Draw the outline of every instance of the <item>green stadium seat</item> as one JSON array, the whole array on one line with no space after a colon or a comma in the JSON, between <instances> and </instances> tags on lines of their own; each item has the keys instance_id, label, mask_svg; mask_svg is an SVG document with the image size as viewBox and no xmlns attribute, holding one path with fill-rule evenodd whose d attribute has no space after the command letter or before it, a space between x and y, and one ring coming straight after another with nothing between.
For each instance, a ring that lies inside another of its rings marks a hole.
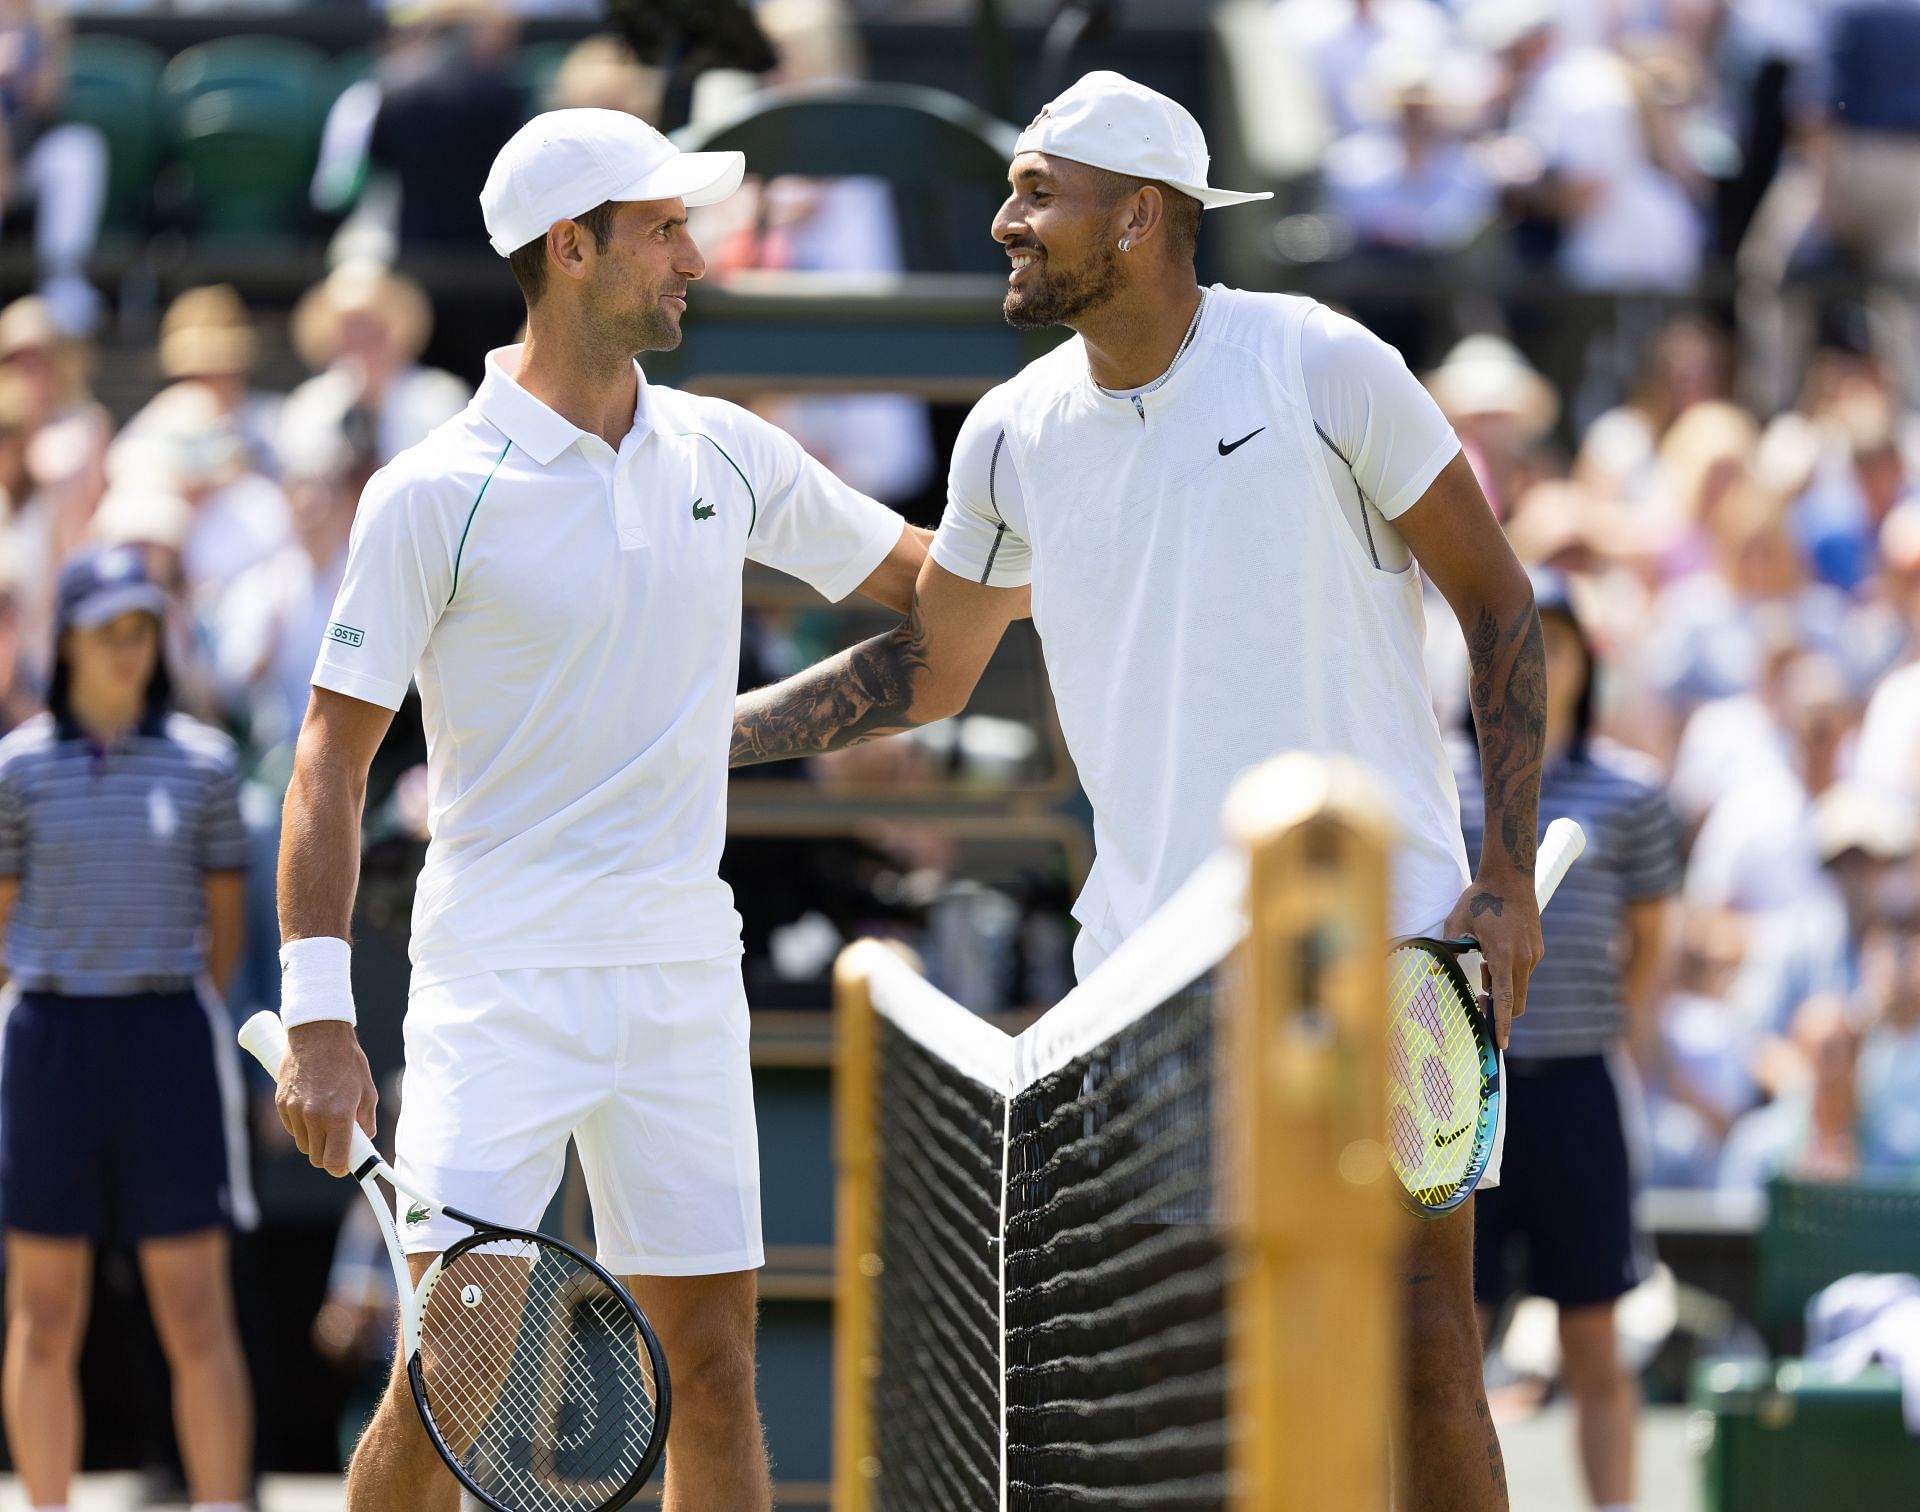
<instances>
[{"instance_id":1,"label":"green stadium seat","mask_svg":"<svg viewBox=\"0 0 1920 1512\"><path fill-rule=\"evenodd\" d=\"M61 113L65 120L92 125L105 136L109 152L109 172L102 228L108 232L128 232L143 228L152 210L152 184L160 159L160 137L157 104L159 85L166 59L158 49L140 41L108 35L82 34L72 41L70 74Z\"/></svg>"},{"instance_id":2,"label":"green stadium seat","mask_svg":"<svg viewBox=\"0 0 1920 1512\"><path fill-rule=\"evenodd\" d=\"M1823 1184L1778 1178L1770 1184L1768 1213L1758 1237L1755 1313L1761 1331L1776 1350L1797 1349L1803 1331L1805 1305L1820 1289L1854 1272L1908 1272L1920 1267L1920 1178L1911 1177Z\"/></svg>"},{"instance_id":3,"label":"green stadium seat","mask_svg":"<svg viewBox=\"0 0 1920 1512\"><path fill-rule=\"evenodd\" d=\"M685 150L739 150L746 154L749 172L766 177L788 174L819 177L869 175L887 180L894 188L907 267L914 271L1004 270L1004 263L986 233L993 211L1006 195L1006 173L1017 134L1012 127L954 95L915 85L855 83L787 87L755 95L740 111L712 123L683 129L674 139Z\"/></svg>"},{"instance_id":4,"label":"green stadium seat","mask_svg":"<svg viewBox=\"0 0 1920 1512\"><path fill-rule=\"evenodd\" d=\"M514 61L513 69L514 79L521 91L526 112L530 116L551 108L550 94L559 71L575 44L563 41L532 44L521 48Z\"/></svg>"},{"instance_id":5,"label":"green stadium seat","mask_svg":"<svg viewBox=\"0 0 1920 1512\"><path fill-rule=\"evenodd\" d=\"M1920 1498L1920 1442L1905 1432L1899 1377L1877 1365L1851 1378L1839 1378L1827 1367L1791 1360L1779 1364L1723 1361L1701 1363L1695 1368L1690 1395L1693 1408L1710 1416L1711 1432L1694 1437L1702 1457L1702 1512L1805 1512L1811 1508L1887 1510L1913 1507Z\"/></svg>"},{"instance_id":6,"label":"green stadium seat","mask_svg":"<svg viewBox=\"0 0 1920 1512\"><path fill-rule=\"evenodd\" d=\"M178 163L190 177L188 196L192 226L197 234L232 239L270 239L294 233L306 217L306 192L316 159L319 131L335 85L332 66L323 53L305 44L267 37L232 37L185 49L167 67L161 79L161 107Z\"/></svg>"}]
</instances>

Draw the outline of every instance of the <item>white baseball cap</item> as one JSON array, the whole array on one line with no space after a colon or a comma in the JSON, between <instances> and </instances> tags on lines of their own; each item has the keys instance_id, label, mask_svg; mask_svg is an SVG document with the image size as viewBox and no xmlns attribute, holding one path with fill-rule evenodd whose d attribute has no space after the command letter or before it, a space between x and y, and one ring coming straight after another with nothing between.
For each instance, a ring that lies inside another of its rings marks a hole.
<instances>
[{"instance_id":1,"label":"white baseball cap","mask_svg":"<svg viewBox=\"0 0 1920 1512\"><path fill-rule=\"evenodd\" d=\"M1219 208L1273 198L1271 192L1238 192L1208 187L1206 180L1210 159L1202 128L1189 111L1172 99L1112 71L1090 71L1043 108L1016 141L1015 152L1039 151L1133 177L1161 182L1199 201L1205 209Z\"/></svg>"},{"instance_id":2,"label":"white baseball cap","mask_svg":"<svg viewBox=\"0 0 1920 1512\"><path fill-rule=\"evenodd\" d=\"M504 257L544 235L554 222L576 217L608 201L628 202L679 198L689 206L710 204L728 197L740 186L744 173L744 155L736 151L683 153L663 135L634 115L610 109L576 108L545 112L521 127L498 152L479 197L491 246Z\"/></svg>"}]
</instances>

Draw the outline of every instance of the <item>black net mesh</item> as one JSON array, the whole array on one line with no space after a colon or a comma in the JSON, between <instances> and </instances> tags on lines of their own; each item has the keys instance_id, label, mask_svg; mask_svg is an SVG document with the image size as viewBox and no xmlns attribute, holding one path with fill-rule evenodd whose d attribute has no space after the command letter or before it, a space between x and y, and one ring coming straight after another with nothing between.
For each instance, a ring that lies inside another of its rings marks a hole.
<instances>
[{"instance_id":1,"label":"black net mesh","mask_svg":"<svg viewBox=\"0 0 1920 1512\"><path fill-rule=\"evenodd\" d=\"M421 1321L418 1383L427 1417L471 1484L501 1506L528 1512L586 1512L606 1506L641 1468L655 1436L655 1382L652 1360L632 1311L599 1275L557 1247L513 1239L487 1242L451 1257L430 1294Z\"/></svg>"},{"instance_id":2,"label":"black net mesh","mask_svg":"<svg viewBox=\"0 0 1920 1512\"><path fill-rule=\"evenodd\" d=\"M881 1018L878 1022L876 1107L881 1221L877 1307L879 1372L873 1403L877 1509L887 1512L995 1512L999 1504L1000 1418L1000 1282L998 1249L1005 1101Z\"/></svg>"},{"instance_id":3,"label":"black net mesh","mask_svg":"<svg viewBox=\"0 0 1920 1512\"><path fill-rule=\"evenodd\" d=\"M1006 1416L1009 1512L1064 1512L1088 1508L1220 1509L1226 1505L1225 1252L1218 1224L1213 1154L1213 989L1204 978L1013 1097L1007 1171Z\"/></svg>"}]
</instances>

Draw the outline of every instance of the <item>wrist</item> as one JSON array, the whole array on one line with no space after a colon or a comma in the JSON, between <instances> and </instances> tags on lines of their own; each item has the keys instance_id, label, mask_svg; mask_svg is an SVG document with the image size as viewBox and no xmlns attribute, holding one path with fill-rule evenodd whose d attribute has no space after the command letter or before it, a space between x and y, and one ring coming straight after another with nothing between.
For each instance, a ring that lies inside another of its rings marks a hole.
<instances>
[{"instance_id":1,"label":"wrist","mask_svg":"<svg viewBox=\"0 0 1920 1512\"><path fill-rule=\"evenodd\" d=\"M357 1021L350 972L351 951L347 940L330 936L318 936L288 941L281 949L281 1018L288 1031L315 1022L342 1022L351 1028Z\"/></svg>"}]
</instances>

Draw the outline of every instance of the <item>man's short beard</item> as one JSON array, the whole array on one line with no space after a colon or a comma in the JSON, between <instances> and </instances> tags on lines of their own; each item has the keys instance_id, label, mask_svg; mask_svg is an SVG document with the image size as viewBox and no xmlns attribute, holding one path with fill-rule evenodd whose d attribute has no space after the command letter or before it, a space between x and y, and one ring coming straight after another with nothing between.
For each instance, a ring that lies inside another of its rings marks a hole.
<instances>
[{"instance_id":1,"label":"man's short beard","mask_svg":"<svg viewBox=\"0 0 1920 1512\"><path fill-rule=\"evenodd\" d=\"M1032 288L1010 287L1003 303L1003 315L1008 324L1021 330L1068 324L1109 301L1118 292L1122 279L1118 251L1111 245L1103 245L1087 266L1077 272L1057 274L1050 271L1050 259L1044 258L1038 266L1043 270Z\"/></svg>"},{"instance_id":2,"label":"man's short beard","mask_svg":"<svg viewBox=\"0 0 1920 1512\"><path fill-rule=\"evenodd\" d=\"M587 315L589 327L598 336L603 335L608 345L633 354L674 350L682 343L683 333L657 296L649 306L616 308L588 308Z\"/></svg>"}]
</instances>

